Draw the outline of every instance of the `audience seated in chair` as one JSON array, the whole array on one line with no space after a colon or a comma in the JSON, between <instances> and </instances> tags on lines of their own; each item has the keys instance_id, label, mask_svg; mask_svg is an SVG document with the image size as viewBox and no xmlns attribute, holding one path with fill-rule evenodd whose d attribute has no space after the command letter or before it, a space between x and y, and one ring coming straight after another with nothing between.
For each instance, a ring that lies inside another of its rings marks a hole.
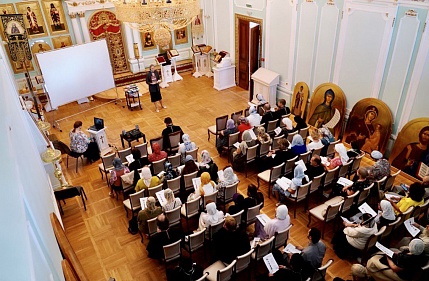
<instances>
[{"instance_id":1,"label":"audience seated in chair","mask_svg":"<svg viewBox=\"0 0 429 281\"><path fill-rule=\"evenodd\" d=\"M134 171L134 176L133 185L135 186L140 178L140 174L139 176L138 169L144 168L143 167L150 164L147 157L141 158L141 153L139 149L133 148L131 152L132 155L134 160L133 162L129 164L129 169L130 171Z\"/></svg>"},{"instance_id":2,"label":"audience seated in chair","mask_svg":"<svg viewBox=\"0 0 429 281\"><path fill-rule=\"evenodd\" d=\"M348 157L346 148L345 148L344 144L340 143L337 144L336 143L334 148L336 152L337 156L332 159L328 158L328 163L324 165L326 169L329 170L335 169L337 167L345 164L349 161L349 157Z\"/></svg>"},{"instance_id":3,"label":"audience seated in chair","mask_svg":"<svg viewBox=\"0 0 429 281\"><path fill-rule=\"evenodd\" d=\"M360 150L359 143L357 140L354 140L350 142L351 147L352 148L347 151L347 156L348 154L349 158L355 158L361 154L363 152Z\"/></svg>"},{"instance_id":4,"label":"audience seated in chair","mask_svg":"<svg viewBox=\"0 0 429 281\"><path fill-rule=\"evenodd\" d=\"M97 145L95 142L91 142L89 137L82 131L82 121L76 121L73 126L74 128L70 131L69 135L70 139L70 148L72 152L83 154L91 163L100 159L99 150Z\"/></svg>"},{"instance_id":5,"label":"audience seated in chair","mask_svg":"<svg viewBox=\"0 0 429 281\"><path fill-rule=\"evenodd\" d=\"M207 172L210 174L211 180L217 182L218 180L218 167L211 157L208 151L204 149L201 153L201 160L199 163L199 171L198 176L200 176L203 172Z\"/></svg>"},{"instance_id":6,"label":"audience seated in chair","mask_svg":"<svg viewBox=\"0 0 429 281\"><path fill-rule=\"evenodd\" d=\"M335 142L335 138L332 133L327 127L323 127L323 125L322 124L322 128L318 129L321 134L322 138L321 140L324 146L320 154L322 156L326 156L328 147L330 143Z\"/></svg>"},{"instance_id":7,"label":"audience seated in chair","mask_svg":"<svg viewBox=\"0 0 429 281\"><path fill-rule=\"evenodd\" d=\"M164 120L166 127L162 132L164 149L169 148L170 148L169 134L180 131L181 133L181 137L183 136L183 132L180 126L173 125L173 122L171 118L170 117L166 117ZM152 162L154 161L149 160Z\"/></svg>"},{"instance_id":8,"label":"audience seated in chair","mask_svg":"<svg viewBox=\"0 0 429 281\"><path fill-rule=\"evenodd\" d=\"M137 183L135 187L135 191L138 192L141 190L146 189L157 186L158 185L162 183L164 179L163 177L159 178L158 176L152 176L152 174L149 167L143 167L141 173L141 178Z\"/></svg>"},{"instance_id":9,"label":"audience seated in chair","mask_svg":"<svg viewBox=\"0 0 429 281\"><path fill-rule=\"evenodd\" d=\"M195 191L195 193L199 193L195 195L197 196L201 196L202 198L205 194L207 196L213 194L217 189L216 183L212 181L209 173L207 172L203 172L201 175L201 184L198 190Z\"/></svg>"},{"instance_id":10,"label":"audience seated in chair","mask_svg":"<svg viewBox=\"0 0 429 281\"><path fill-rule=\"evenodd\" d=\"M285 138L278 140L278 150L272 150L268 153L266 158L264 160L264 164L265 170L269 169L275 166L277 166L288 161L296 156L296 154L292 152L293 151L288 148L289 146L289 142ZM274 155L274 157L271 156Z\"/></svg>"},{"instance_id":11,"label":"audience seated in chair","mask_svg":"<svg viewBox=\"0 0 429 281\"><path fill-rule=\"evenodd\" d=\"M390 176L391 172L391 166L388 160L384 159L382 153L378 151L375 150L371 152L371 157L376 161L373 166L369 167L370 180L375 181L377 181L381 179L386 176Z\"/></svg>"},{"instance_id":12,"label":"audience seated in chair","mask_svg":"<svg viewBox=\"0 0 429 281\"><path fill-rule=\"evenodd\" d=\"M146 234L146 237L148 237L148 231L149 233L147 221L156 217L162 213L162 211L161 207L156 206L156 201L154 197L151 196L147 198L146 204L146 208L140 211L139 212L137 218L138 225L139 229L142 233Z\"/></svg>"},{"instance_id":13,"label":"audience seated in chair","mask_svg":"<svg viewBox=\"0 0 429 281\"><path fill-rule=\"evenodd\" d=\"M248 148L253 146L256 145L256 141L252 139L251 135L250 135L249 131L245 131L242 136L242 140L237 149L232 149L231 152L231 160L234 170L240 171L243 170L244 164L246 160L246 156Z\"/></svg>"},{"instance_id":14,"label":"audience seated in chair","mask_svg":"<svg viewBox=\"0 0 429 281\"><path fill-rule=\"evenodd\" d=\"M322 148L324 146L321 140L320 141L321 137L320 132L316 129L310 131L310 135L312 140L307 146L307 149L310 150L314 150Z\"/></svg>"},{"instance_id":15,"label":"audience seated in chair","mask_svg":"<svg viewBox=\"0 0 429 281\"><path fill-rule=\"evenodd\" d=\"M257 111L255 107L256 106L250 106L249 111L249 116L247 118L251 127L259 126L261 123L261 117Z\"/></svg>"},{"instance_id":16,"label":"audience seated in chair","mask_svg":"<svg viewBox=\"0 0 429 281\"><path fill-rule=\"evenodd\" d=\"M180 143L179 146L179 152L181 155L181 162L184 163L186 152L192 151L193 150L197 148L196 144L193 141L192 143L188 134L183 134L182 139L183 143Z\"/></svg>"},{"instance_id":17,"label":"audience seated in chair","mask_svg":"<svg viewBox=\"0 0 429 281\"><path fill-rule=\"evenodd\" d=\"M293 130L294 131L299 131L299 130L307 128L308 126L304 120L299 116L298 115L294 117L294 120L296 124Z\"/></svg>"},{"instance_id":18,"label":"audience seated in chair","mask_svg":"<svg viewBox=\"0 0 429 281\"><path fill-rule=\"evenodd\" d=\"M305 173L309 178L309 180L313 180L313 178L319 176L323 173L325 172L325 167L322 165L320 156L319 155L315 155L311 157L310 162L306 165L307 169L305 172Z\"/></svg>"},{"instance_id":19,"label":"audience seated in chair","mask_svg":"<svg viewBox=\"0 0 429 281\"><path fill-rule=\"evenodd\" d=\"M419 206L424 204L424 200L425 190L421 183L416 182L412 184L409 186L408 196L400 198L401 197L394 197L389 200L395 210L395 214L400 214L408 210L409 207L413 207ZM394 201L400 201L396 203Z\"/></svg>"},{"instance_id":20,"label":"audience seated in chair","mask_svg":"<svg viewBox=\"0 0 429 281\"><path fill-rule=\"evenodd\" d=\"M223 179L219 179L219 181L217 186L218 194L218 198L223 198L223 194L225 187L233 184L239 181L237 176L234 172L232 168L233 167L227 166L223 171L223 175L224 175Z\"/></svg>"},{"instance_id":21,"label":"audience seated in chair","mask_svg":"<svg viewBox=\"0 0 429 281\"><path fill-rule=\"evenodd\" d=\"M206 208L207 212L203 212L200 214L198 231L199 230L203 230L201 229L207 228L211 225L218 223L224 219L224 213L216 208L216 204L213 202L211 202L206 205ZM206 236L208 233L208 231L206 231Z\"/></svg>"},{"instance_id":22,"label":"audience seated in chair","mask_svg":"<svg viewBox=\"0 0 429 281\"><path fill-rule=\"evenodd\" d=\"M299 165L295 167L294 172L294 177L291 184L289 188L285 190L282 188L276 182L273 187L272 193L275 197L275 193L278 193L278 196L279 200L277 204L277 206L281 204L284 201L285 197L295 197L297 196L296 192L298 187L305 184L309 182L309 178L308 176L304 174L304 169Z\"/></svg>"},{"instance_id":23,"label":"audience seated in chair","mask_svg":"<svg viewBox=\"0 0 429 281\"><path fill-rule=\"evenodd\" d=\"M275 112L271 111L271 107L269 103L265 103L267 104L264 104L263 108L265 112L261 119L261 124L264 124L265 131L268 127L268 123L277 119L276 116Z\"/></svg>"},{"instance_id":24,"label":"audience seated in chair","mask_svg":"<svg viewBox=\"0 0 429 281\"><path fill-rule=\"evenodd\" d=\"M370 280L369 277L367 270L364 265L358 264L353 264L351 267L350 272L353 280L345 280L341 278L337 277L334 278L333 281L368 281Z\"/></svg>"},{"instance_id":25,"label":"audience seated in chair","mask_svg":"<svg viewBox=\"0 0 429 281\"><path fill-rule=\"evenodd\" d=\"M285 230L290 224L290 217L288 213L288 208L284 205L279 205L276 210L276 215L274 219L271 219L264 227L259 220L256 220L255 227L254 237L258 237L262 239L266 239L270 238L275 235L275 233Z\"/></svg>"},{"instance_id":26,"label":"audience seated in chair","mask_svg":"<svg viewBox=\"0 0 429 281\"><path fill-rule=\"evenodd\" d=\"M296 253L291 256L288 266L285 266L285 261L283 261L280 253L277 249L273 254L276 260L279 265L279 270L272 274L270 273L266 276L262 276L257 279L259 281L285 281L283 280L292 281L298 281L307 280L308 278L313 276L314 270L308 262L304 260L304 259L300 254Z\"/></svg>"},{"instance_id":27,"label":"audience seated in chair","mask_svg":"<svg viewBox=\"0 0 429 281\"><path fill-rule=\"evenodd\" d=\"M342 196L344 197L352 195L358 191L362 192L365 188L367 188L370 184L367 178L368 177L368 173L366 169L362 167L361 166L356 173L358 178L352 185L344 186L340 184L337 183L333 188L333 195L336 196Z\"/></svg>"},{"instance_id":28,"label":"audience seated in chair","mask_svg":"<svg viewBox=\"0 0 429 281\"><path fill-rule=\"evenodd\" d=\"M270 136L266 131L264 127L258 127L257 130L257 143L262 144L272 143L272 140Z\"/></svg>"},{"instance_id":29,"label":"audience seated in chair","mask_svg":"<svg viewBox=\"0 0 429 281\"><path fill-rule=\"evenodd\" d=\"M222 154L223 150L223 146L224 147L228 146L228 136L231 134L238 132L238 130L236 126L235 125L234 120L230 119L227 120L226 129L220 132L219 137L216 141L216 146L219 154Z\"/></svg>"},{"instance_id":30,"label":"audience seated in chair","mask_svg":"<svg viewBox=\"0 0 429 281\"><path fill-rule=\"evenodd\" d=\"M307 149L303 139L301 135L297 134L298 135L294 135L292 140L291 147L291 151L296 155L298 155L307 152Z\"/></svg>"},{"instance_id":31,"label":"audience seated in chair","mask_svg":"<svg viewBox=\"0 0 429 281\"><path fill-rule=\"evenodd\" d=\"M228 214L233 215L245 209L244 196L238 193L234 193L233 198L232 197L234 204L229 206L228 210Z\"/></svg>"},{"instance_id":32,"label":"audience seated in chair","mask_svg":"<svg viewBox=\"0 0 429 281\"><path fill-rule=\"evenodd\" d=\"M277 119L281 120L281 118L285 115L287 115L291 113L290 108L286 106L286 100L284 99L279 99L277 103L277 107L275 112L276 118ZM279 122L278 125L279 127Z\"/></svg>"},{"instance_id":33,"label":"audience seated in chair","mask_svg":"<svg viewBox=\"0 0 429 281\"><path fill-rule=\"evenodd\" d=\"M182 206L182 202L181 202L180 198L175 198L173 191L169 188L168 188L164 190L164 194L166 201L166 203L162 205L162 208L164 212L169 211Z\"/></svg>"},{"instance_id":34,"label":"audience seated in chair","mask_svg":"<svg viewBox=\"0 0 429 281\"><path fill-rule=\"evenodd\" d=\"M382 228L382 227L394 222L396 220L396 216L394 210L394 209L390 202L386 200L380 200L382 201L378 204L378 208L381 213L381 216L377 217L377 219L378 229Z\"/></svg>"},{"instance_id":35,"label":"audience seated in chair","mask_svg":"<svg viewBox=\"0 0 429 281\"><path fill-rule=\"evenodd\" d=\"M170 162L166 161L164 164L164 170L165 172L164 177L166 180L170 180L176 178L178 175L176 171L173 168L172 164Z\"/></svg>"},{"instance_id":36,"label":"audience seated in chair","mask_svg":"<svg viewBox=\"0 0 429 281\"><path fill-rule=\"evenodd\" d=\"M309 262L314 269L321 267L325 254L326 250L326 246L321 240L321 233L319 229L313 227L313 228L309 229L307 238L309 239L309 243L308 243L307 247L296 246L297 249L301 251L301 254L305 261ZM292 254L288 254L290 260Z\"/></svg>"},{"instance_id":37,"label":"audience seated in chair","mask_svg":"<svg viewBox=\"0 0 429 281\"><path fill-rule=\"evenodd\" d=\"M248 130L253 128L250 124L248 119L246 117L242 116L241 116L238 121L239 121L238 130L240 132L239 137L239 141L240 143L242 139L242 135L244 131Z\"/></svg>"},{"instance_id":38,"label":"audience seated in chair","mask_svg":"<svg viewBox=\"0 0 429 281\"><path fill-rule=\"evenodd\" d=\"M153 163L154 162L159 161L163 159L166 159L168 155L167 156L167 152L161 150L161 148L159 144L157 143L153 143L152 148L152 153L148 155L148 160Z\"/></svg>"},{"instance_id":39,"label":"audience seated in chair","mask_svg":"<svg viewBox=\"0 0 429 281\"><path fill-rule=\"evenodd\" d=\"M246 209L253 207L262 203L261 208L265 207L264 206L264 195L260 192L258 191L258 187L252 184L249 184L247 190L247 195L248 197L244 199L244 204Z\"/></svg>"},{"instance_id":40,"label":"audience seated in chair","mask_svg":"<svg viewBox=\"0 0 429 281\"><path fill-rule=\"evenodd\" d=\"M121 191L122 191L122 187L121 176L125 174L130 172L128 167L124 166L119 158L115 157L112 163L114 168L110 171L110 184L111 190L109 194L112 198L114 190L117 193Z\"/></svg>"}]
</instances>

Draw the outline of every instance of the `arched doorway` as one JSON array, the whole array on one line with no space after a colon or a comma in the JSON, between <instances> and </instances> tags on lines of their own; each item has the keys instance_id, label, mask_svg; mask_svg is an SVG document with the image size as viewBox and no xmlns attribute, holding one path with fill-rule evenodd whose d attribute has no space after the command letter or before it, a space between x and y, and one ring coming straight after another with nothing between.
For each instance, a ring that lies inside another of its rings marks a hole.
<instances>
[{"instance_id":1,"label":"arched doorway","mask_svg":"<svg viewBox=\"0 0 429 281\"><path fill-rule=\"evenodd\" d=\"M104 11L97 12L91 16L89 23L89 31L91 34L93 40L106 39L110 56L111 61L114 74L122 73L128 71L127 62L125 54L124 44L122 38L121 27L121 23L116 19L116 15L109 11Z\"/></svg>"}]
</instances>

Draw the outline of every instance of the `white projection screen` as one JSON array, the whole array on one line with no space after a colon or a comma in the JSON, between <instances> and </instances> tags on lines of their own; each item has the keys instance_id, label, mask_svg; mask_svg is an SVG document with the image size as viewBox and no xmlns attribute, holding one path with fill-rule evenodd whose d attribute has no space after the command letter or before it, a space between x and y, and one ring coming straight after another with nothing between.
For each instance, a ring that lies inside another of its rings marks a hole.
<instances>
[{"instance_id":1,"label":"white projection screen","mask_svg":"<svg viewBox=\"0 0 429 281\"><path fill-rule=\"evenodd\" d=\"M90 43L68 47L48 52L36 54L44 80L50 99L52 108L56 108L60 106L98 93L115 87L111 64L106 42L105 40L99 40Z\"/></svg>"}]
</instances>

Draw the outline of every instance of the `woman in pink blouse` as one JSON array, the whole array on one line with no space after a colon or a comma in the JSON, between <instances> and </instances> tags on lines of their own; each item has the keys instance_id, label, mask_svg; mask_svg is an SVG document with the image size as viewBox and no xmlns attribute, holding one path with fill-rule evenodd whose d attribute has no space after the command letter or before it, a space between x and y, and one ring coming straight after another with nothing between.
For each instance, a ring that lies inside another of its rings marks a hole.
<instances>
[{"instance_id":1,"label":"woman in pink blouse","mask_svg":"<svg viewBox=\"0 0 429 281\"><path fill-rule=\"evenodd\" d=\"M70 131L69 135L70 139L70 148L72 152L83 154L92 163L100 158L99 154L99 150L97 144L91 141L89 137L82 131L82 122L77 120L74 124L74 128Z\"/></svg>"}]
</instances>

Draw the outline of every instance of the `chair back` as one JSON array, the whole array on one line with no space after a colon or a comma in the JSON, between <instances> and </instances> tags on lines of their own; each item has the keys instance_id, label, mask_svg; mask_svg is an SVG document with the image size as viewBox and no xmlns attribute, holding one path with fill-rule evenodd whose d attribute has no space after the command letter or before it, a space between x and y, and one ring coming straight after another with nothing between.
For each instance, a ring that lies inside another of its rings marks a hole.
<instances>
[{"instance_id":1,"label":"chair back","mask_svg":"<svg viewBox=\"0 0 429 281\"><path fill-rule=\"evenodd\" d=\"M360 191L356 191L355 193L351 195L344 198L344 204L343 204L341 212L344 213L351 209L352 206L355 201L357 197L358 198Z\"/></svg>"},{"instance_id":2,"label":"chair back","mask_svg":"<svg viewBox=\"0 0 429 281\"><path fill-rule=\"evenodd\" d=\"M262 123L262 124L254 126L253 130L256 136L258 135L258 128L260 127L264 127L265 125L265 123Z\"/></svg>"},{"instance_id":3,"label":"chair back","mask_svg":"<svg viewBox=\"0 0 429 281\"><path fill-rule=\"evenodd\" d=\"M424 203L423 205L417 206L415 208L412 215L415 219L416 220L422 213L424 214L428 210L429 204L429 199L427 199Z\"/></svg>"},{"instance_id":4,"label":"chair back","mask_svg":"<svg viewBox=\"0 0 429 281\"><path fill-rule=\"evenodd\" d=\"M299 202L307 198L312 181L309 181L309 182L303 185L297 187L297 192L296 190L297 195L295 199L296 199L297 202Z\"/></svg>"},{"instance_id":5,"label":"chair back","mask_svg":"<svg viewBox=\"0 0 429 281\"><path fill-rule=\"evenodd\" d=\"M326 175L324 181L324 185L325 187L331 184L336 178L336 174L339 169L339 166L337 166L337 167L333 169L326 172Z\"/></svg>"},{"instance_id":6,"label":"chair back","mask_svg":"<svg viewBox=\"0 0 429 281\"><path fill-rule=\"evenodd\" d=\"M384 190L384 186L387 180L387 176L384 176L384 177L377 181L376 180L377 185L377 189L378 191L382 191Z\"/></svg>"},{"instance_id":7,"label":"chair back","mask_svg":"<svg viewBox=\"0 0 429 281\"><path fill-rule=\"evenodd\" d=\"M219 134L219 132L226 129L226 124L228 119L228 115L224 115L216 118L216 133Z\"/></svg>"},{"instance_id":8,"label":"chair back","mask_svg":"<svg viewBox=\"0 0 429 281\"><path fill-rule=\"evenodd\" d=\"M379 238L383 233L386 229L386 226L383 226L378 232L370 236L367 241L364 250L363 248L363 252L365 252L369 250L373 247L374 247Z\"/></svg>"},{"instance_id":9,"label":"chair back","mask_svg":"<svg viewBox=\"0 0 429 281\"><path fill-rule=\"evenodd\" d=\"M397 216L400 217L400 220L396 228L395 229L399 227L403 224L405 220L409 219L411 215L414 210L414 207L413 206L409 207L406 211L399 215Z\"/></svg>"},{"instance_id":10,"label":"chair back","mask_svg":"<svg viewBox=\"0 0 429 281\"><path fill-rule=\"evenodd\" d=\"M374 185L374 183L373 183L370 185L361 192L360 192L359 196L357 200L357 204L358 206L366 200L369 195L371 189Z\"/></svg>"},{"instance_id":11,"label":"chair back","mask_svg":"<svg viewBox=\"0 0 429 281\"><path fill-rule=\"evenodd\" d=\"M121 160L122 163L128 163L128 159L127 161L126 156L131 155L131 147L123 150L119 150L118 153L118 155Z\"/></svg>"},{"instance_id":12,"label":"chair back","mask_svg":"<svg viewBox=\"0 0 429 281\"><path fill-rule=\"evenodd\" d=\"M272 237L261 243L256 246L255 251L255 260L257 261L261 259L266 255L270 253L273 247L273 243L275 238L275 236L272 236Z\"/></svg>"},{"instance_id":13,"label":"chair back","mask_svg":"<svg viewBox=\"0 0 429 281\"><path fill-rule=\"evenodd\" d=\"M140 151L142 159L143 157L147 157L148 155L147 142L146 142L142 144L140 144L135 146L134 148L138 149Z\"/></svg>"},{"instance_id":14,"label":"chair back","mask_svg":"<svg viewBox=\"0 0 429 281\"><path fill-rule=\"evenodd\" d=\"M308 127L299 130L299 133L304 140L307 138L308 133L310 126L306 126Z\"/></svg>"},{"instance_id":15,"label":"chair back","mask_svg":"<svg viewBox=\"0 0 429 281\"><path fill-rule=\"evenodd\" d=\"M163 246L164 254L164 258L166 263L173 260L178 259L181 257L181 248L180 246L181 240L179 240L175 242L165 246Z\"/></svg>"},{"instance_id":16,"label":"chair back","mask_svg":"<svg viewBox=\"0 0 429 281\"><path fill-rule=\"evenodd\" d=\"M265 111L263 107L263 105L259 105L261 104L257 105L256 109L259 115L262 116L264 115Z\"/></svg>"},{"instance_id":17,"label":"chair back","mask_svg":"<svg viewBox=\"0 0 429 281\"><path fill-rule=\"evenodd\" d=\"M156 199L157 199L156 194L158 192L162 190L162 188L163 184L159 184L159 185L147 189L148 191L148 196L152 196Z\"/></svg>"},{"instance_id":18,"label":"chair back","mask_svg":"<svg viewBox=\"0 0 429 281\"><path fill-rule=\"evenodd\" d=\"M197 161L198 163L198 152L199 148L198 147L190 151L186 151L185 154L186 155L191 155L196 163Z\"/></svg>"},{"instance_id":19,"label":"chair back","mask_svg":"<svg viewBox=\"0 0 429 281\"><path fill-rule=\"evenodd\" d=\"M338 140L333 142L328 145L326 156L330 156L335 154L335 145L339 143L340 143L341 140L340 139Z\"/></svg>"},{"instance_id":20,"label":"chair back","mask_svg":"<svg viewBox=\"0 0 429 281\"><path fill-rule=\"evenodd\" d=\"M294 131L294 132L288 134L287 139L289 142L290 143L292 143L292 138L293 140L294 135L298 134L298 131Z\"/></svg>"},{"instance_id":21,"label":"chair back","mask_svg":"<svg viewBox=\"0 0 429 281\"><path fill-rule=\"evenodd\" d=\"M289 118L290 116L290 112L289 114L283 115L282 116L280 120L281 122L280 123L280 127L283 128L286 126L283 122L282 122L284 118Z\"/></svg>"},{"instance_id":22,"label":"chair back","mask_svg":"<svg viewBox=\"0 0 429 281\"><path fill-rule=\"evenodd\" d=\"M180 193L180 177L175 177L177 178L172 178L174 179L167 180L167 187L171 189L175 195Z\"/></svg>"},{"instance_id":23,"label":"chair back","mask_svg":"<svg viewBox=\"0 0 429 281\"><path fill-rule=\"evenodd\" d=\"M353 161L353 163L349 172L349 175L352 175L353 174L359 169L360 165L361 162L363 157L364 157L365 153L361 153L363 154L356 156L356 157Z\"/></svg>"},{"instance_id":24,"label":"chair back","mask_svg":"<svg viewBox=\"0 0 429 281\"><path fill-rule=\"evenodd\" d=\"M286 246L289 236L290 230L293 225L294 224L290 224L285 230L279 232L275 232L275 237L273 245L273 249L277 249L283 246Z\"/></svg>"},{"instance_id":25,"label":"chair back","mask_svg":"<svg viewBox=\"0 0 429 281\"><path fill-rule=\"evenodd\" d=\"M231 279L233 275L234 271L235 263L236 265L236 260L233 260L229 265L222 269L218 270L217 275L217 281L226 281Z\"/></svg>"},{"instance_id":26,"label":"chair back","mask_svg":"<svg viewBox=\"0 0 429 281\"><path fill-rule=\"evenodd\" d=\"M135 210L141 207L140 198L143 198L144 196L144 190L142 190L133 194L130 194L129 198L130 202L131 210Z\"/></svg>"},{"instance_id":27,"label":"chair back","mask_svg":"<svg viewBox=\"0 0 429 281\"><path fill-rule=\"evenodd\" d=\"M274 119L276 120L270 121L268 122L267 129L266 133L270 134L273 133L277 126L278 119Z\"/></svg>"},{"instance_id":28,"label":"chair back","mask_svg":"<svg viewBox=\"0 0 429 281\"><path fill-rule=\"evenodd\" d=\"M284 162L279 165L272 167L270 173L269 183L272 183L276 181L281 176L283 168L285 164Z\"/></svg>"},{"instance_id":29,"label":"chair back","mask_svg":"<svg viewBox=\"0 0 429 281\"><path fill-rule=\"evenodd\" d=\"M257 145L250 147L247 149L246 158L246 162L249 163L255 160L257 151L257 146L258 148L259 144L255 144Z\"/></svg>"},{"instance_id":30,"label":"chair back","mask_svg":"<svg viewBox=\"0 0 429 281\"><path fill-rule=\"evenodd\" d=\"M380 238L380 240L384 240L386 237L390 236L390 235L395 228L396 228L398 224L401 220L400 216L399 218L398 216L395 221L387 225L385 230L382 234Z\"/></svg>"},{"instance_id":31,"label":"chair back","mask_svg":"<svg viewBox=\"0 0 429 281\"><path fill-rule=\"evenodd\" d=\"M312 276L311 281L314 281L325 280L326 273L328 268L331 266L334 261L333 259L329 259L327 263L324 265L320 267L313 273L313 278Z\"/></svg>"},{"instance_id":32,"label":"chair back","mask_svg":"<svg viewBox=\"0 0 429 281\"><path fill-rule=\"evenodd\" d=\"M188 236L189 242L189 248L190 252L192 252L198 249L204 245L205 234L206 228L202 228L204 229L199 230Z\"/></svg>"},{"instance_id":33,"label":"chair back","mask_svg":"<svg viewBox=\"0 0 429 281\"><path fill-rule=\"evenodd\" d=\"M162 159L158 161L154 161L152 164L153 174L156 175L163 171L164 171L164 167L166 160L166 158Z\"/></svg>"},{"instance_id":34,"label":"chair back","mask_svg":"<svg viewBox=\"0 0 429 281\"><path fill-rule=\"evenodd\" d=\"M170 148L173 149L178 148L181 140L181 131L177 131L177 132L170 133L168 136L170 144Z\"/></svg>"},{"instance_id":35,"label":"chair back","mask_svg":"<svg viewBox=\"0 0 429 281\"><path fill-rule=\"evenodd\" d=\"M234 143L238 142L240 132L235 132L237 133L229 134L228 137L228 148L232 148L234 144Z\"/></svg>"},{"instance_id":36,"label":"chair back","mask_svg":"<svg viewBox=\"0 0 429 281\"><path fill-rule=\"evenodd\" d=\"M400 170L395 173L389 176L388 177L384 185L383 190L387 192L387 191L391 191L393 185L397 176L400 174L401 170Z\"/></svg>"},{"instance_id":37,"label":"chair back","mask_svg":"<svg viewBox=\"0 0 429 281\"><path fill-rule=\"evenodd\" d=\"M270 150L270 145L272 145L268 142L264 143L260 145L259 157L263 157L263 156L267 155Z\"/></svg>"},{"instance_id":38,"label":"chair back","mask_svg":"<svg viewBox=\"0 0 429 281\"><path fill-rule=\"evenodd\" d=\"M235 122L233 123L237 124L239 123L238 121L240 120L238 120L243 114L243 110L241 110L236 112L235 112L231 114L231 119Z\"/></svg>"},{"instance_id":39,"label":"chair back","mask_svg":"<svg viewBox=\"0 0 429 281\"><path fill-rule=\"evenodd\" d=\"M250 114L249 109L250 111L250 108L246 108L244 111L244 117L248 117Z\"/></svg>"},{"instance_id":40,"label":"chair back","mask_svg":"<svg viewBox=\"0 0 429 281\"><path fill-rule=\"evenodd\" d=\"M250 251L245 254L236 257L236 267L235 272L238 273L242 271L247 268L250 264L251 260L251 256L254 251L254 249L251 249Z\"/></svg>"},{"instance_id":41,"label":"chair back","mask_svg":"<svg viewBox=\"0 0 429 281\"><path fill-rule=\"evenodd\" d=\"M178 152L177 154L173 155L167 157L168 160L171 164L173 169L174 169L180 166L181 165L180 158L181 160L181 156Z\"/></svg>"},{"instance_id":42,"label":"chair back","mask_svg":"<svg viewBox=\"0 0 429 281\"><path fill-rule=\"evenodd\" d=\"M131 171L130 173L122 174L124 175L120 176L122 189L125 191L130 190L128 189L134 188L134 187L133 183L130 184L125 181L124 178L129 178L133 179L135 171Z\"/></svg>"},{"instance_id":43,"label":"chair back","mask_svg":"<svg viewBox=\"0 0 429 281\"><path fill-rule=\"evenodd\" d=\"M190 217L194 215L199 213L200 201L201 197L199 195L198 197L192 200L185 203L185 215L186 217Z\"/></svg>"},{"instance_id":44,"label":"chair back","mask_svg":"<svg viewBox=\"0 0 429 281\"><path fill-rule=\"evenodd\" d=\"M295 166L295 162L298 158L298 156L295 156L294 158L287 160L285 167L285 169L284 174L286 175L293 172L293 170Z\"/></svg>"},{"instance_id":45,"label":"chair back","mask_svg":"<svg viewBox=\"0 0 429 281\"><path fill-rule=\"evenodd\" d=\"M203 205L205 209L205 205L206 207L208 201L213 201L216 205L216 201L218 192L216 189L216 191L209 195L204 195L203 198Z\"/></svg>"},{"instance_id":46,"label":"chair back","mask_svg":"<svg viewBox=\"0 0 429 281\"><path fill-rule=\"evenodd\" d=\"M299 160L303 160L304 164L307 164L309 161L311 157L311 151L308 151L299 155Z\"/></svg>"},{"instance_id":47,"label":"chair back","mask_svg":"<svg viewBox=\"0 0 429 281\"><path fill-rule=\"evenodd\" d=\"M158 143L160 146L161 150L163 150L164 149L163 144L163 136L159 136L161 137L154 138L149 141L150 143L151 149L154 143Z\"/></svg>"},{"instance_id":48,"label":"chair back","mask_svg":"<svg viewBox=\"0 0 429 281\"><path fill-rule=\"evenodd\" d=\"M340 166L338 174L338 178L341 177L346 177L347 173L348 174L350 167L350 166L353 162L353 161L351 158L347 163Z\"/></svg>"},{"instance_id":49,"label":"chair back","mask_svg":"<svg viewBox=\"0 0 429 281\"><path fill-rule=\"evenodd\" d=\"M165 211L165 214L169 221L169 225L171 226L178 225L181 223L181 206L179 206L174 209L169 211Z\"/></svg>"},{"instance_id":50,"label":"chair back","mask_svg":"<svg viewBox=\"0 0 429 281\"><path fill-rule=\"evenodd\" d=\"M241 210L241 211L235 214L229 216L233 217L236 220L237 224L237 228L239 228L241 223L242 217L243 212L244 214L244 210Z\"/></svg>"},{"instance_id":51,"label":"chair back","mask_svg":"<svg viewBox=\"0 0 429 281\"><path fill-rule=\"evenodd\" d=\"M326 211L325 218L325 222L331 221L332 220L336 218L339 213L341 209L342 203L343 205L344 200L341 200L341 201L335 204L329 205Z\"/></svg>"},{"instance_id":52,"label":"chair back","mask_svg":"<svg viewBox=\"0 0 429 281\"><path fill-rule=\"evenodd\" d=\"M279 137L274 137L272 145L272 150L277 150L279 146L278 141L284 137L282 136L277 136Z\"/></svg>"},{"instance_id":53,"label":"chair back","mask_svg":"<svg viewBox=\"0 0 429 281\"><path fill-rule=\"evenodd\" d=\"M104 169L104 171L106 171L113 168L113 160L117 154L113 153L101 157Z\"/></svg>"},{"instance_id":54,"label":"chair back","mask_svg":"<svg viewBox=\"0 0 429 281\"><path fill-rule=\"evenodd\" d=\"M245 222L247 226L255 221L256 221L256 216L260 214L260 209L262 205L262 203L260 203L260 204L250 208L248 208L247 213L245 217Z\"/></svg>"},{"instance_id":55,"label":"chair back","mask_svg":"<svg viewBox=\"0 0 429 281\"><path fill-rule=\"evenodd\" d=\"M218 232L223 227L225 220L223 219L215 224L209 225L208 229L208 233L209 241L212 241L213 239L214 234Z\"/></svg>"},{"instance_id":56,"label":"chair back","mask_svg":"<svg viewBox=\"0 0 429 281\"><path fill-rule=\"evenodd\" d=\"M230 185L225 186L224 191L224 193L222 197L222 201L226 203L232 201L232 198L235 193L237 193L237 189L239 182L238 180L237 182Z\"/></svg>"},{"instance_id":57,"label":"chair back","mask_svg":"<svg viewBox=\"0 0 429 281\"><path fill-rule=\"evenodd\" d=\"M184 175L184 179L185 189L191 188L192 187L193 189L193 184L192 179L197 177L198 170L194 172L189 174Z\"/></svg>"},{"instance_id":58,"label":"chair back","mask_svg":"<svg viewBox=\"0 0 429 281\"><path fill-rule=\"evenodd\" d=\"M320 185L321 187L321 182L324 176L325 176L325 172L320 175L313 178L310 189L310 193L317 192L315 191L319 190Z\"/></svg>"},{"instance_id":59,"label":"chair back","mask_svg":"<svg viewBox=\"0 0 429 281\"><path fill-rule=\"evenodd\" d=\"M315 156L316 155L320 156L321 152L323 148L323 147L320 148L312 150L312 155L310 156Z\"/></svg>"},{"instance_id":60,"label":"chair back","mask_svg":"<svg viewBox=\"0 0 429 281\"><path fill-rule=\"evenodd\" d=\"M148 232L150 233L146 233L150 236L155 235L153 234L157 233L157 217L156 217L154 218L153 218L149 220L147 220L148 228Z\"/></svg>"}]
</instances>

